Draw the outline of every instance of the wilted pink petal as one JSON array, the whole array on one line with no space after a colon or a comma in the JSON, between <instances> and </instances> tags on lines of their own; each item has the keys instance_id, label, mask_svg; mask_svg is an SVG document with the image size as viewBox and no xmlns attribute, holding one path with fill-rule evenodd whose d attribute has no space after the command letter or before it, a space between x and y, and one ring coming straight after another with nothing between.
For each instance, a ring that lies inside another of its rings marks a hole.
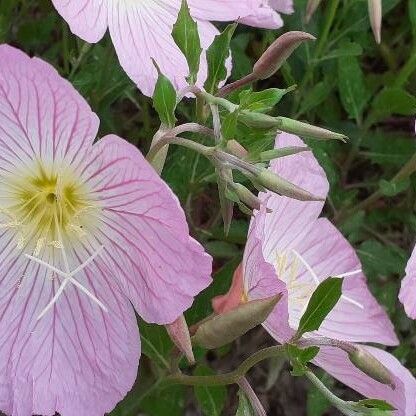
<instances>
[{"instance_id":1,"label":"wilted pink petal","mask_svg":"<svg viewBox=\"0 0 416 416\"><path fill-rule=\"evenodd\" d=\"M162 72L169 77L177 89L186 86L186 77L188 73L188 64L171 36L173 25L177 18L181 0L151 0L131 2L126 0L51 0L57 10L68 23L72 32L88 42L98 42L108 28L122 67L145 95L152 95L157 77L157 71L152 62L152 58L156 61ZM282 23L279 15L261 0L190 0L189 4L192 14L198 22L202 46L206 50L212 42L218 31L209 21L218 21L243 20L247 16L253 16L251 25L267 27L280 27ZM205 80L207 71L206 59L203 55L199 77L200 85ZM286 11L286 1L281 8Z\"/></svg>"},{"instance_id":2,"label":"wilted pink petal","mask_svg":"<svg viewBox=\"0 0 416 416\"><path fill-rule=\"evenodd\" d=\"M334 377L346 385L367 397L386 401L392 405L397 409L396 415L407 416L414 416L416 412L416 380L408 370L392 355L380 349L368 346L362 346L384 365L391 372L396 387L394 390L389 386L380 383L372 379L363 373L351 363L346 353L342 350L329 347L322 347L314 362Z\"/></svg>"},{"instance_id":3,"label":"wilted pink petal","mask_svg":"<svg viewBox=\"0 0 416 416\"><path fill-rule=\"evenodd\" d=\"M38 59L31 59L16 49L2 44L0 52L0 287L2 295L0 301L0 410L17 415L48 414L101 416L111 410L131 387L136 377L140 344L133 304L145 320L165 324L175 321L191 304L194 296L210 283L211 260L198 243L189 236L184 214L177 199L156 174L137 149L121 139L110 135L93 145L98 129L98 118L70 84L62 79L52 67Z\"/></svg>"},{"instance_id":4,"label":"wilted pink petal","mask_svg":"<svg viewBox=\"0 0 416 416\"><path fill-rule=\"evenodd\" d=\"M194 364L195 362L189 329L184 316L182 315L170 324L166 325L167 331L171 339L179 350L185 355L187 359L190 364Z\"/></svg>"},{"instance_id":5,"label":"wilted pink petal","mask_svg":"<svg viewBox=\"0 0 416 416\"><path fill-rule=\"evenodd\" d=\"M407 264L405 272L405 276L402 281L401 285L401 289L399 294L399 298L400 302L404 305L405 310L408 316L413 319L416 319L416 249L415 247Z\"/></svg>"}]
</instances>

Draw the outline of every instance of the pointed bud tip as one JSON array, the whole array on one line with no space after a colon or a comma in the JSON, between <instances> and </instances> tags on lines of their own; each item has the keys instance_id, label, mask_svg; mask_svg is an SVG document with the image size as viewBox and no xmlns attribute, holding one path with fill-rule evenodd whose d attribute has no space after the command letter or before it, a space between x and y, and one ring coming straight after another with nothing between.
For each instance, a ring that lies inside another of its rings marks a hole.
<instances>
[{"instance_id":1,"label":"pointed bud tip","mask_svg":"<svg viewBox=\"0 0 416 416\"><path fill-rule=\"evenodd\" d=\"M354 351L348 354L350 360L354 366L373 379L385 385L390 386L394 390L396 387L391 372L377 359L370 353L363 348L356 345Z\"/></svg>"}]
</instances>

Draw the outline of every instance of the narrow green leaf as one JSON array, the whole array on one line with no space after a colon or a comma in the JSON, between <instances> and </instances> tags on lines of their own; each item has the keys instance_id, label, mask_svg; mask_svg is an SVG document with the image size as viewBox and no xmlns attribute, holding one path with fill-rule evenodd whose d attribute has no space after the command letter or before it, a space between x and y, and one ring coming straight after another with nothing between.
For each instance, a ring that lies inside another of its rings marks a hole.
<instances>
[{"instance_id":1,"label":"narrow green leaf","mask_svg":"<svg viewBox=\"0 0 416 416\"><path fill-rule=\"evenodd\" d=\"M264 113L272 110L275 105L279 103L286 93L294 90L294 88L292 87L287 89L283 89L273 88L264 90L259 92L243 91L240 95L240 108L245 110Z\"/></svg>"},{"instance_id":2,"label":"narrow green leaf","mask_svg":"<svg viewBox=\"0 0 416 416\"><path fill-rule=\"evenodd\" d=\"M300 321L297 333L297 337L301 337L304 333L318 330L323 321L335 306L342 295L342 287L343 279L339 278L329 278L321 282L313 294L308 304L307 308Z\"/></svg>"},{"instance_id":3,"label":"narrow green leaf","mask_svg":"<svg viewBox=\"0 0 416 416\"><path fill-rule=\"evenodd\" d=\"M188 64L190 73L189 74L188 81L191 85L195 84L200 65L200 60L202 51L199 34L197 23L193 20L186 0L182 0L182 4L178 16L178 18L173 28L172 35L175 42L186 57Z\"/></svg>"},{"instance_id":4,"label":"narrow green leaf","mask_svg":"<svg viewBox=\"0 0 416 416\"><path fill-rule=\"evenodd\" d=\"M223 410L225 403L227 395L227 389L223 386L195 386L194 390L198 403L204 415L209 416L220 416ZM202 376L213 375L214 373L211 369L205 366L200 366L196 368L194 375Z\"/></svg>"},{"instance_id":5,"label":"narrow green leaf","mask_svg":"<svg viewBox=\"0 0 416 416\"><path fill-rule=\"evenodd\" d=\"M380 180L379 183L380 189L384 196L392 197L395 196L402 192L403 192L408 189L411 183L409 178L406 178L406 179L398 181L394 181Z\"/></svg>"},{"instance_id":6,"label":"narrow green leaf","mask_svg":"<svg viewBox=\"0 0 416 416\"><path fill-rule=\"evenodd\" d=\"M319 347L314 346L312 347L302 349L297 347L294 345L287 344L287 351L293 368L291 374L296 377L303 376L308 369L307 365L310 361L314 359L319 352Z\"/></svg>"},{"instance_id":7,"label":"narrow green leaf","mask_svg":"<svg viewBox=\"0 0 416 416\"><path fill-rule=\"evenodd\" d=\"M161 73L155 62L154 63L157 68L159 74L154 93L153 98L153 105L159 116L162 123L168 127L174 127L176 122L175 113L177 102L177 98L176 91L174 87L168 78Z\"/></svg>"},{"instance_id":8,"label":"narrow green leaf","mask_svg":"<svg viewBox=\"0 0 416 416\"><path fill-rule=\"evenodd\" d=\"M345 110L346 110L350 117L355 119L357 122L361 120L363 111L369 99L369 94L364 81L364 76L357 59L354 57L342 57L338 59L338 81L341 101Z\"/></svg>"},{"instance_id":9,"label":"narrow green leaf","mask_svg":"<svg viewBox=\"0 0 416 416\"><path fill-rule=\"evenodd\" d=\"M227 26L223 32L215 37L214 41L207 51L208 75L207 81L206 81L204 86L207 91L214 94L218 89L219 83L225 80L227 76L226 62L230 54L230 45L231 39L237 26L236 23Z\"/></svg>"}]
</instances>

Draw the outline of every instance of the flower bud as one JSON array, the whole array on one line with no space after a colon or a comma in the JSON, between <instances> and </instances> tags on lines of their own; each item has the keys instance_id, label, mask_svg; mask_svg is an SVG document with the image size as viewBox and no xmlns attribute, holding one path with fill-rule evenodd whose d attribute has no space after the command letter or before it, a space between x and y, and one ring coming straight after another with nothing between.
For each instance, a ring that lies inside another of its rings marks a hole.
<instances>
[{"instance_id":1,"label":"flower bud","mask_svg":"<svg viewBox=\"0 0 416 416\"><path fill-rule=\"evenodd\" d=\"M284 117L275 117L280 123L279 129L285 132L294 134L308 138L320 140L339 140L345 142L347 138L345 135L333 132L329 130L320 127L314 126L309 124Z\"/></svg>"},{"instance_id":2,"label":"flower bud","mask_svg":"<svg viewBox=\"0 0 416 416\"><path fill-rule=\"evenodd\" d=\"M290 198L295 199L302 201L323 201L324 199L320 197L316 196L292 183L281 177L275 173L270 170L266 169L262 169L258 175L254 179L262 186L280 195L286 196Z\"/></svg>"},{"instance_id":3,"label":"flower bud","mask_svg":"<svg viewBox=\"0 0 416 416\"><path fill-rule=\"evenodd\" d=\"M233 139L228 141L226 146L228 151L235 156L239 158L244 159L248 156L248 151L237 141Z\"/></svg>"},{"instance_id":4,"label":"flower bud","mask_svg":"<svg viewBox=\"0 0 416 416\"><path fill-rule=\"evenodd\" d=\"M189 330L184 316L182 314L177 320L172 323L165 326L168 333L170 337L173 342L181 352L185 355L187 359L190 364L194 364L195 360L192 348L191 340Z\"/></svg>"},{"instance_id":5,"label":"flower bud","mask_svg":"<svg viewBox=\"0 0 416 416\"><path fill-rule=\"evenodd\" d=\"M306 11L306 15L305 17L306 23L308 23L319 6L321 2L321 0L308 0Z\"/></svg>"},{"instance_id":6,"label":"flower bud","mask_svg":"<svg viewBox=\"0 0 416 416\"><path fill-rule=\"evenodd\" d=\"M368 0L368 6L371 25L374 35L376 41L379 45L381 42L381 38L382 16L382 0Z\"/></svg>"},{"instance_id":7,"label":"flower bud","mask_svg":"<svg viewBox=\"0 0 416 416\"><path fill-rule=\"evenodd\" d=\"M255 195L248 189L244 186L238 183L234 183L232 186L233 191L234 191L240 200L242 202L250 208L253 209L259 210L260 208L261 203L258 197Z\"/></svg>"},{"instance_id":8,"label":"flower bud","mask_svg":"<svg viewBox=\"0 0 416 416\"><path fill-rule=\"evenodd\" d=\"M372 355L362 347L355 345L355 350L348 354L350 361L359 369L364 373L373 379L383 384L391 386L392 389L395 389L395 385L390 372L385 366Z\"/></svg>"},{"instance_id":9,"label":"flower bud","mask_svg":"<svg viewBox=\"0 0 416 416\"><path fill-rule=\"evenodd\" d=\"M307 40L313 40L317 39L313 35L299 31L292 31L284 34L275 40L272 44L263 54L255 64L253 70L253 74L256 79L266 79L273 75L277 71L300 44Z\"/></svg>"},{"instance_id":10,"label":"flower bud","mask_svg":"<svg viewBox=\"0 0 416 416\"><path fill-rule=\"evenodd\" d=\"M282 294L277 295L266 299L251 301L243 304L223 314L214 316L200 325L192 339L193 344L201 346L208 349L215 349L230 343L258 325L264 322L272 311L280 299Z\"/></svg>"},{"instance_id":11,"label":"flower bud","mask_svg":"<svg viewBox=\"0 0 416 416\"><path fill-rule=\"evenodd\" d=\"M290 146L288 147L274 149L266 151L260 153L256 159L260 162L268 162L275 159L292 155L311 150L308 146Z\"/></svg>"}]
</instances>

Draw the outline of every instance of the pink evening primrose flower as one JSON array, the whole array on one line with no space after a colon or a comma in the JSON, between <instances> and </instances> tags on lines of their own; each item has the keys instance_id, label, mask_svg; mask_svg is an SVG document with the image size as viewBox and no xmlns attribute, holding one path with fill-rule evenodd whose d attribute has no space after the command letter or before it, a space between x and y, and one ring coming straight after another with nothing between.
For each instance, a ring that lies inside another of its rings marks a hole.
<instances>
[{"instance_id":1,"label":"pink evening primrose flower","mask_svg":"<svg viewBox=\"0 0 416 416\"><path fill-rule=\"evenodd\" d=\"M281 291L284 284L284 296L264 324L267 331L280 343L288 341L295 333L312 294L320 282L330 276L344 277L343 294L339 302L323 323L319 330L307 336L322 336L355 343L372 342L391 346L399 344L392 325L385 312L368 290L365 278L361 270L361 264L352 247L337 229L325 218L318 218L325 202L302 202L268 192L260 196L264 203L261 210L257 212L251 223L240 275L236 273L231 292L243 287L244 292L240 298L251 300L268 297ZM389 401L397 410L396 415L414 416L416 412L416 380L392 355L378 348L364 346L367 350L387 367L393 375L396 386L395 390L368 377L350 362L346 353L332 347L322 347L314 363L345 384L365 396ZM275 160L271 165L271 169L286 179L316 195L327 197L329 185L324 172L310 151ZM282 133L276 140L276 147L299 146L305 145L298 137ZM219 298L213 303L217 312L221 312L226 300ZM237 299L236 293L231 293L231 299Z\"/></svg>"},{"instance_id":2,"label":"pink evening primrose flower","mask_svg":"<svg viewBox=\"0 0 416 416\"><path fill-rule=\"evenodd\" d=\"M415 247L407 264L405 272L405 276L401 283L401 287L399 295L399 300L404 306L407 315L412 319L416 319L416 247Z\"/></svg>"},{"instance_id":3,"label":"pink evening primrose flower","mask_svg":"<svg viewBox=\"0 0 416 416\"><path fill-rule=\"evenodd\" d=\"M173 322L192 304L194 296L210 283L211 259L197 242L190 237L184 214L177 199L135 147L113 134L93 144L100 122L88 105L68 82L62 79L50 65L6 45L0 45L0 374L0 409L9 415L26 416L34 414L51 415L58 411L62 416L100 416L111 410L132 386L136 378L140 347L139 337L134 309L148 322L166 324Z\"/></svg>"},{"instance_id":4,"label":"pink evening primrose flower","mask_svg":"<svg viewBox=\"0 0 416 416\"><path fill-rule=\"evenodd\" d=\"M145 0L141 1L127 0L52 0L56 9L68 23L72 32L87 42L96 43L102 38L108 28L122 67L143 93L150 96L153 92L157 77L157 72L151 58L156 61L162 71L174 84L179 89L187 85L185 79L188 74L188 66L185 58L175 43L171 35L182 0ZM292 11L292 0L188 0L192 15L197 21L203 49L206 50L219 32L210 21L227 21L240 20L248 24L268 28L280 28L283 23L277 11L287 13ZM206 77L207 69L205 56L201 64L199 78L202 82Z\"/></svg>"}]
</instances>

